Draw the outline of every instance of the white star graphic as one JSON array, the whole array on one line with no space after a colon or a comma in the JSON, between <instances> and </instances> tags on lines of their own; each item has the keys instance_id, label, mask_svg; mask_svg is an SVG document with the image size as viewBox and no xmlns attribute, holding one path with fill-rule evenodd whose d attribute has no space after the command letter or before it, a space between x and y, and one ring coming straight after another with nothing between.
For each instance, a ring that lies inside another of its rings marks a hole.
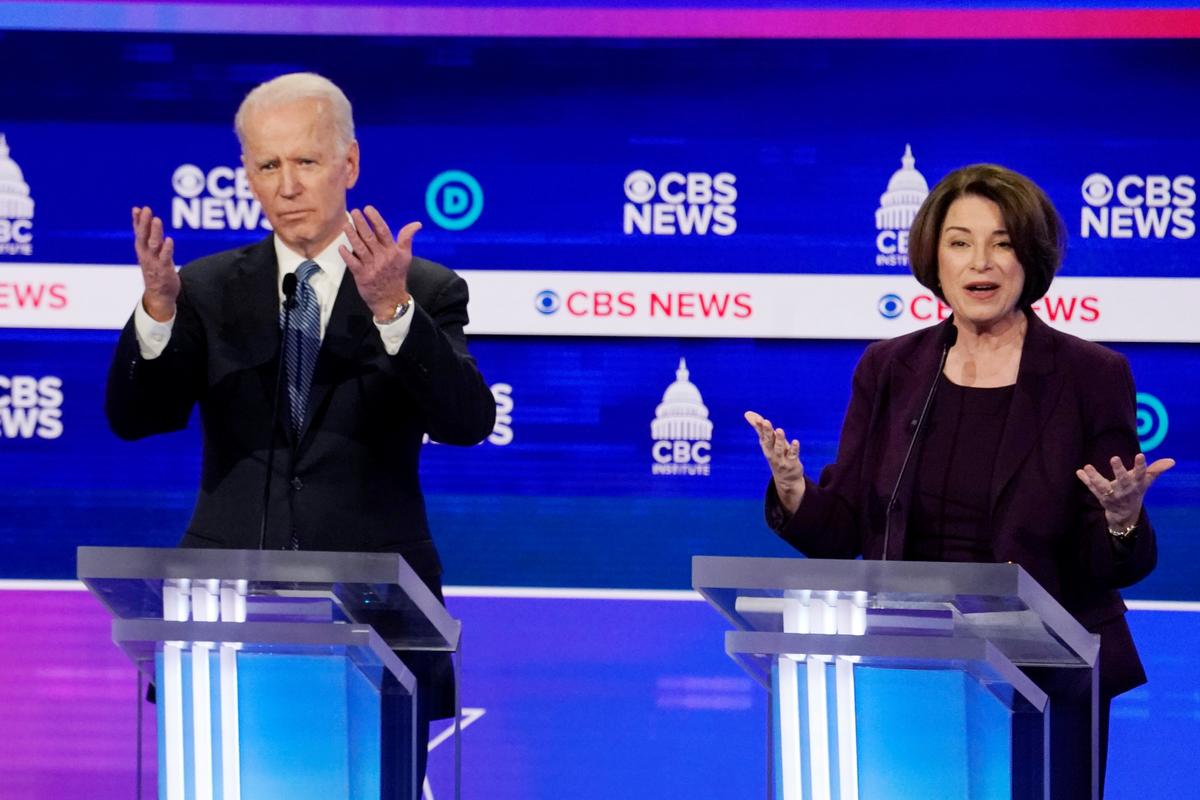
<instances>
[{"instance_id":1,"label":"white star graphic","mask_svg":"<svg viewBox=\"0 0 1200 800\"><path fill-rule=\"evenodd\" d=\"M467 708L463 707L458 731L463 732L486 713L485 708ZM455 728L454 722L452 719L444 730L430 740L428 744L428 751L433 752L439 745L452 738ZM422 795L423 800L435 800L429 780L427 776L424 781Z\"/></svg>"}]
</instances>

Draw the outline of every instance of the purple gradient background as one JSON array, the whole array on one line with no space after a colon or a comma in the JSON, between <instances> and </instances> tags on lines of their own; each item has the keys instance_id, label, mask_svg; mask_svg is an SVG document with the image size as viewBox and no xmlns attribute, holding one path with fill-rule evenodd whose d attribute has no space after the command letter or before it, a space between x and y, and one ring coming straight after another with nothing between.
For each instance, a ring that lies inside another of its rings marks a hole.
<instances>
[{"instance_id":1,"label":"purple gradient background","mask_svg":"<svg viewBox=\"0 0 1200 800\"><path fill-rule=\"evenodd\" d=\"M448 4L325 2L173 2L127 2L9 2L0 4L0 29L355 35L664 38L880 38L884 39L1105 38L1192 38L1200 36L1200 11L1165 2L1153 4L1107 0L1074 3L1044 2L1031 6L1012 0L992 0L965 9L948 2L911 3L881 0L843 4L692 2L677 0L651 3L583 2L556 3L544 2L508 3L477 0Z\"/></svg>"},{"instance_id":2,"label":"purple gradient background","mask_svg":"<svg viewBox=\"0 0 1200 800\"><path fill-rule=\"evenodd\" d=\"M483 708L486 714L463 732L463 798L506 800L560 797L582 800L638 797L699 796L756 797L765 793L765 695L722 651L723 620L702 601L675 601L451 597L447 600L451 613L464 619L462 690L464 707ZM5 739L0 740L0 800L84 797L94 800L126 800L137 795L136 715L139 704L144 712L142 797L157 797L155 706L138 701L136 671L110 639L110 617L99 601L83 590L4 590L0 583L0 719ZM448 741L431 752L429 776L435 798L453 797L453 745ZM432 725L433 737L449 723L441 720Z\"/></svg>"},{"instance_id":3,"label":"purple gradient background","mask_svg":"<svg viewBox=\"0 0 1200 800\"><path fill-rule=\"evenodd\" d=\"M663 600L466 597L450 595L448 608L464 621L463 704L486 713L463 732L463 797L469 800L510 800L693 797L761 797L765 792L765 694L722 653L723 619L701 601ZM109 638L109 616L96 599L81 590L7 590L0 588L0 800L39 800L74 797L121 800L136 796L136 707L145 708L143 798L157 796L153 706L136 702L136 672ZM1200 612L1142 611L1129 614L1151 681L1114 703L1108 800L1142 797L1191 797L1200 783L1200 763L1194 757L1194 741L1200 741L1200 692L1193 660L1200 651ZM430 777L435 798L452 797L453 748L448 742L430 754ZM434 723L434 736L446 723Z\"/></svg>"},{"instance_id":4,"label":"purple gradient background","mask_svg":"<svg viewBox=\"0 0 1200 800\"><path fill-rule=\"evenodd\" d=\"M143 779L143 798L157 797L154 707L138 702L138 672L109 637L108 613L91 594L81 591L0 591L0 800L49 800L69 797L125 800L136 796L137 706L148 708L143 729L144 756L147 769Z\"/></svg>"}]
</instances>

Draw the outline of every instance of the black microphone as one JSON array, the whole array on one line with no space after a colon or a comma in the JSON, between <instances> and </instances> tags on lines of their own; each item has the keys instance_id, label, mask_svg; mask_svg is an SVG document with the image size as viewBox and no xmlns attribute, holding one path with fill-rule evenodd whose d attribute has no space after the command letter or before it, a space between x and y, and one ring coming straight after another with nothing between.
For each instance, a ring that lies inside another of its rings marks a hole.
<instances>
[{"instance_id":1,"label":"black microphone","mask_svg":"<svg viewBox=\"0 0 1200 800\"><path fill-rule=\"evenodd\" d=\"M940 333L941 354L938 366L921 412L918 418L910 422L913 433L885 513L885 533L883 555L883 560L887 560L892 516L903 479L916 443L923 429L945 366L949 352L956 342L959 333L952 319Z\"/></svg>"},{"instance_id":2,"label":"black microphone","mask_svg":"<svg viewBox=\"0 0 1200 800\"><path fill-rule=\"evenodd\" d=\"M284 296L282 331L278 365L272 405L272 415L268 441L268 448L258 549L264 549L269 517L270 492L273 473L274 449L274 439L279 416L281 391L284 380L286 356L289 336L290 314L296 304L295 297L298 280L294 272L283 275L281 290Z\"/></svg>"}]
</instances>

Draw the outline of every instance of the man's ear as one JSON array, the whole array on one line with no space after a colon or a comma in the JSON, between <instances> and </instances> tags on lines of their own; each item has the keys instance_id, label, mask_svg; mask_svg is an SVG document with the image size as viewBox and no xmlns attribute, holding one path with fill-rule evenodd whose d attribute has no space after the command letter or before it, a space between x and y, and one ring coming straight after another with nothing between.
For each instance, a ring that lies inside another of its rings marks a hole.
<instances>
[{"instance_id":1,"label":"man's ear","mask_svg":"<svg viewBox=\"0 0 1200 800\"><path fill-rule=\"evenodd\" d=\"M347 162L347 182L346 189L348 190L354 187L359 176L360 166L360 154L358 141L356 140L351 142L347 149L345 157Z\"/></svg>"}]
</instances>

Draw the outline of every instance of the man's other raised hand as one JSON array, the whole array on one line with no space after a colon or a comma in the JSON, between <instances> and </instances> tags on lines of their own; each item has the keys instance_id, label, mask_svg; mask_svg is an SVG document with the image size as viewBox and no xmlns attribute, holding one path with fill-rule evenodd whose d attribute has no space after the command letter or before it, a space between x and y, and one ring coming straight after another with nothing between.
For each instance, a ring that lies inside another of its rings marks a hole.
<instances>
[{"instance_id":1,"label":"man's other raised hand","mask_svg":"<svg viewBox=\"0 0 1200 800\"><path fill-rule=\"evenodd\" d=\"M144 284L144 291L142 301L145 311L158 322L166 322L174 318L176 300L180 292L180 281L173 262L174 243L172 238L164 236L162 220L154 215L149 207L133 207L132 212L132 223L135 249Z\"/></svg>"}]
</instances>

